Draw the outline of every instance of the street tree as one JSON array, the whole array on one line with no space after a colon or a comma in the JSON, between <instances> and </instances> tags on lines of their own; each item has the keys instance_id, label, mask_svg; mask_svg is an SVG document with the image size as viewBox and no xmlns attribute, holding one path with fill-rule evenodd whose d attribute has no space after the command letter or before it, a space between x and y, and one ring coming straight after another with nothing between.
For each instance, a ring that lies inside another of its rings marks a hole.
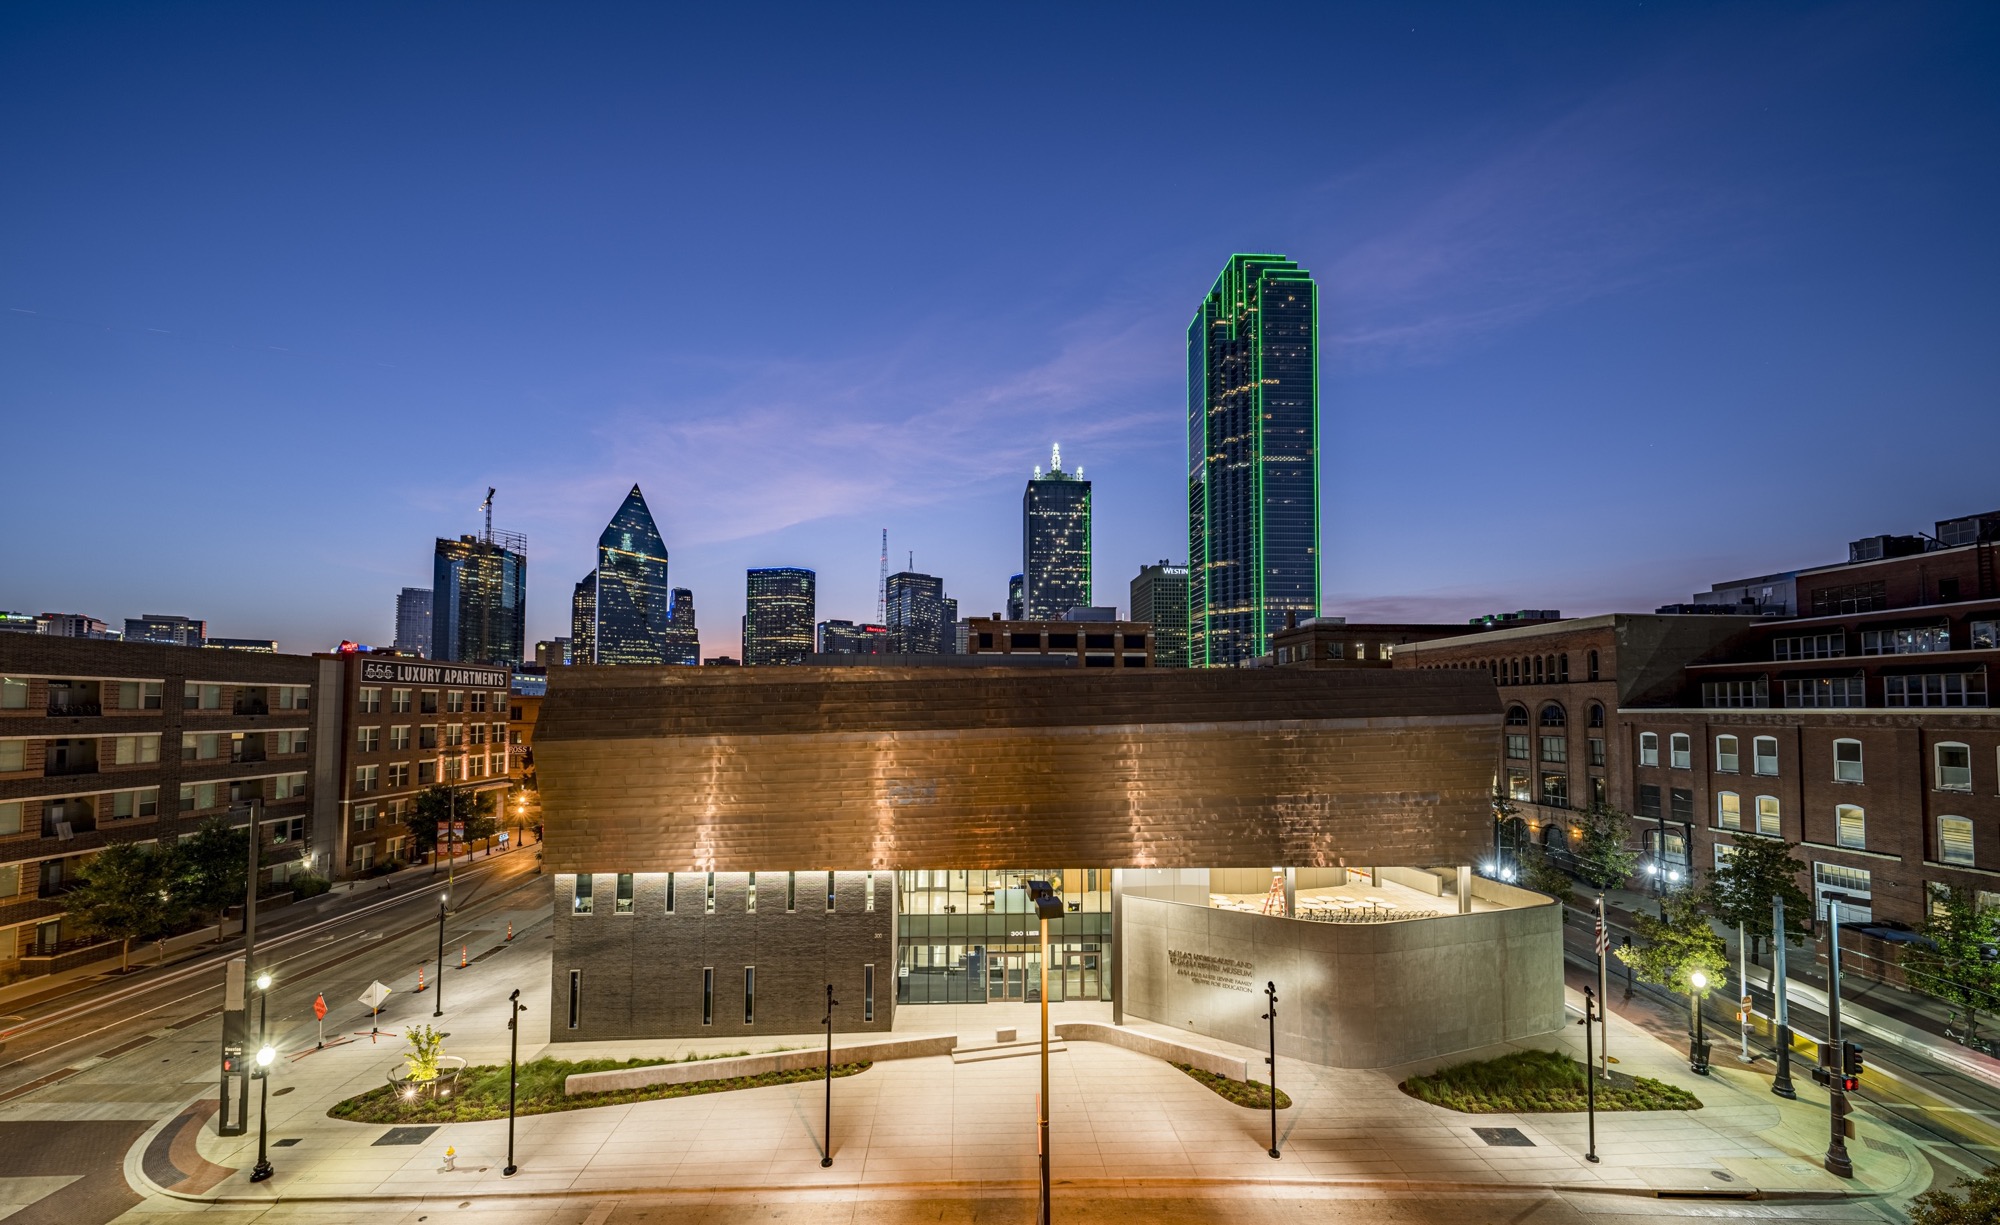
<instances>
[{"instance_id":1,"label":"street tree","mask_svg":"<svg viewBox=\"0 0 2000 1225\"><path fill-rule=\"evenodd\" d=\"M232 829L221 816L205 822L195 834L178 842L168 854L169 894L190 912L212 916L218 927L218 941L222 938L227 908L244 900L248 870L247 861L249 850L247 829Z\"/></svg>"},{"instance_id":2,"label":"street tree","mask_svg":"<svg viewBox=\"0 0 2000 1225\"><path fill-rule=\"evenodd\" d=\"M84 865L75 886L65 895L65 911L86 931L121 941L121 973L129 971L129 951L134 940L160 939L175 930L178 907L170 890L169 857L148 844L120 843L106 847Z\"/></svg>"},{"instance_id":3,"label":"street tree","mask_svg":"<svg viewBox=\"0 0 2000 1225\"><path fill-rule=\"evenodd\" d=\"M1787 932L1802 937L1810 931L1811 901L1796 881L1805 866L1791 856L1796 845L1775 838L1742 837L1712 874L1704 889L1704 901L1718 920L1731 927L1740 925L1752 943L1753 958L1759 941L1773 937L1773 898L1783 897Z\"/></svg>"},{"instance_id":4,"label":"street tree","mask_svg":"<svg viewBox=\"0 0 2000 1225\"><path fill-rule=\"evenodd\" d=\"M1979 1174L1960 1176L1950 1189L1934 1188L1916 1197L1909 1206L1911 1225L1989 1225L2000 1220L2000 1167Z\"/></svg>"},{"instance_id":5,"label":"street tree","mask_svg":"<svg viewBox=\"0 0 2000 1225\"><path fill-rule=\"evenodd\" d=\"M1685 995L1693 990L1688 977L1697 969L1706 974L1711 984L1723 983L1727 968L1726 945L1710 924L1697 894L1684 893L1665 899L1661 918L1642 913L1634 914L1634 929L1639 941L1616 949L1615 956L1632 967L1637 978Z\"/></svg>"},{"instance_id":6,"label":"street tree","mask_svg":"<svg viewBox=\"0 0 2000 1225\"><path fill-rule=\"evenodd\" d=\"M1594 801L1582 815L1579 822L1579 837L1574 853L1586 880L1602 891L1622 886L1636 869L1639 854L1626 846L1626 837L1630 819L1628 815L1604 803Z\"/></svg>"},{"instance_id":7,"label":"street tree","mask_svg":"<svg viewBox=\"0 0 2000 1225\"><path fill-rule=\"evenodd\" d=\"M1525 847L1521 856L1522 884L1527 888L1550 895L1564 906L1573 905L1575 900L1573 879L1555 864L1544 847L1532 846Z\"/></svg>"},{"instance_id":8,"label":"street tree","mask_svg":"<svg viewBox=\"0 0 2000 1225\"><path fill-rule=\"evenodd\" d=\"M1993 908L1981 906L1971 894L1953 888L1933 891L1930 912L1919 928L1920 941L1903 946L1900 962L1912 987L1949 1005L1954 1029L1963 1021L1964 1033L1952 1035L1968 1045L1977 1045L1980 1014L2000 1010L2000 960L1994 960L1990 951L2000 937L1995 927L2000 915Z\"/></svg>"},{"instance_id":9,"label":"street tree","mask_svg":"<svg viewBox=\"0 0 2000 1225\"><path fill-rule=\"evenodd\" d=\"M463 824L463 831L449 839L455 848L463 848L479 837L487 836L495 831L493 791L472 792L448 785L435 785L418 794L412 803L406 825L411 835L413 847L420 853L432 853L433 872L437 863L435 852L440 847L440 829L446 821L455 820Z\"/></svg>"}]
</instances>

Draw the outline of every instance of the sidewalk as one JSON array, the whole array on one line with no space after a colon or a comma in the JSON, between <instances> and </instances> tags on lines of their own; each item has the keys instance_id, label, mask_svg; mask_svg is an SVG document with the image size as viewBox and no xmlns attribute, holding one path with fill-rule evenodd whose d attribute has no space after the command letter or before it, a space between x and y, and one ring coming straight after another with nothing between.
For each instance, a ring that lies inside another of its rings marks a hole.
<instances>
[{"instance_id":1,"label":"sidewalk","mask_svg":"<svg viewBox=\"0 0 2000 1225\"><path fill-rule=\"evenodd\" d=\"M526 1117L517 1122L518 1176L505 1180L506 1120L423 1128L399 1144L388 1129L327 1118L332 1103L380 1084L403 1045L396 1039L371 1046L366 1040L280 1062L269 1109L276 1178L250 1185L257 1137L217 1138L198 1109L152 1128L127 1157L127 1174L157 1208L290 1201L553 1196L618 1192L1020 1190L1036 1180L1034 1109L1040 1060L1031 1056L959 1064L946 1057L891 1061L833 1083L833 1167L819 1167L823 1086L816 1082ZM1598 1115L1599 1165L1583 1161L1584 1115L1461 1115L1411 1099L1396 1086L1412 1070L1344 1071L1280 1060L1278 1078L1295 1103L1280 1115L1280 1161L1267 1157L1269 1114L1232 1105L1164 1062L1103 1044L1077 1040L1051 1058L1053 1175L1063 1192L1163 1183L1586 1190L1707 1194L1908 1195L1928 1182L1929 1166L1889 1129L1868 1125L1855 1181L1836 1180L1817 1166L1827 1127L1824 1097L1805 1089L1796 1103L1774 1098L1762 1073L1718 1064L1709 1078L1690 1075L1679 1051L1615 1015L1610 1040L1622 1071L1656 1077L1697 1093L1705 1110ZM518 938L548 914L523 910L514 945L498 944L502 915L472 941L473 952L504 950L448 976L447 1051L478 1065L506 1060L506 992L523 988L525 1039L549 1016L546 943ZM956 1032L970 1044L1009 1024L1030 1035L1039 1021L1034 1005L899 1008L897 1033ZM521 1056L655 1055L819 1045L821 1034L793 1038L523 1045ZM1259 1067L1262 1053L1139 1022L1132 1026L1244 1057ZM403 997L384 1029L428 1018L430 996ZM1107 1004L1052 1005L1053 1020L1108 1020ZM1526 1144L1492 1147L1473 1128L1517 1128ZM1582 1033L1574 1026L1531 1045L1581 1051ZM366 1030L366 1015L342 1009L327 1030ZM456 1169L443 1170L445 1146L457 1148ZM1500 1047L1441 1062L1500 1054Z\"/></svg>"}]
</instances>

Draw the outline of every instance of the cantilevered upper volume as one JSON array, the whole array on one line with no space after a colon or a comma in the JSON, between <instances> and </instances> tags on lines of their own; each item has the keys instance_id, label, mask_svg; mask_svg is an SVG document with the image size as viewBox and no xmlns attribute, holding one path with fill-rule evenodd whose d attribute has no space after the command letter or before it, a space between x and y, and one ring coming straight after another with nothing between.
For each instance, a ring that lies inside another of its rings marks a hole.
<instances>
[{"instance_id":1,"label":"cantilevered upper volume","mask_svg":"<svg viewBox=\"0 0 2000 1225\"><path fill-rule=\"evenodd\" d=\"M668 553L638 485L634 485L599 538L594 615L594 657L591 662L610 664L648 664L680 662L679 654L672 650L672 592L668 580Z\"/></svg>"},{"instance_id":2,"label":"cantilevered upper volume","mask_svg":"<svg viewBox=\"0 0 2000 1225\"><path fill-rule=\"evenodd\" d=\"M1240 254L1232 256L1201 304L1188 331L1187 436L1190 551L1189 650L1193 666L1232 666L1267 652L1270 637L1293 611L1301 621L1318 614L1319 584L1317 289L1308 271L1280 255Z\"/></svg>"}]
</instances>

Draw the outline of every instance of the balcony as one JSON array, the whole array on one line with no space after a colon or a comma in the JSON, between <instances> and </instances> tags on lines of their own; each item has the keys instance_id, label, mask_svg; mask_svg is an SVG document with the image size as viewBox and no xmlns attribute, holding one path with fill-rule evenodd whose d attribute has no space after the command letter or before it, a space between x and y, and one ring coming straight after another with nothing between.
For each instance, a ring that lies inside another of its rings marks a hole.
<instances>
[{"instance_id":1,"label":"balcony","mask_svg":"<svg viewBox=\"0 0 2000 1225\"><path fill-rule=\"evenodd\" d=\"M95 701L84 701L52 698L47 705L47 715L54 717L71 717L102 716L102 705Z\"/></svg>"},{"instance_id":2,"label":"balcony","mask_svg":"<svg viewBox=\"0 0 2000 1225\"><path fill-rule=\"evenodd\" d=\"M79 801L67 801L62 803L45 806L41 826L41 837L67 841L76 835L95 832L97 828L94 811L89 804Z\"/></svg>"},{"instance_id":3,"label":"balcony","mask_svg":"<svg viewBox=\"0 0 2000 1225\"><path fill-rule=\"evenodd\" d=\"M233 703L232 712L236 715L260 716L269 714L268 702L263 699L238 699Z\"/></svg>"},{"instance_id":4,"label":"balcony","mask_svg":"<svg viewBox=\"0 0 2000 1225\"><path fill-rule=\"evenodd\" d=\"M52 756L44 765L44 777L61 777L96 774L99 769L98 763L95 759L83 760L60 760Z\"/></svg>"}]
</instances>

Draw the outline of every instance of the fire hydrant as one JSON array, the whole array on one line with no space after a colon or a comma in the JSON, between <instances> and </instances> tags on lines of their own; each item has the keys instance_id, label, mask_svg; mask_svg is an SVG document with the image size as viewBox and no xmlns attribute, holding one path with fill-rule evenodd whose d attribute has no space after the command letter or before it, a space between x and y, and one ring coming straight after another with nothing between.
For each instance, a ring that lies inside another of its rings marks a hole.
<instances>
[{"instance_id":1,"label":"fire hydrant","mask_svg":"<svg viewBox=\"0 0 2000 1225\"><path fill-rule=\"evenodd\" d=\"M447 1172L455 1170L455 1147L448 1146L444 1155L444 1168Z\"/></svg>"}]
</instances>

